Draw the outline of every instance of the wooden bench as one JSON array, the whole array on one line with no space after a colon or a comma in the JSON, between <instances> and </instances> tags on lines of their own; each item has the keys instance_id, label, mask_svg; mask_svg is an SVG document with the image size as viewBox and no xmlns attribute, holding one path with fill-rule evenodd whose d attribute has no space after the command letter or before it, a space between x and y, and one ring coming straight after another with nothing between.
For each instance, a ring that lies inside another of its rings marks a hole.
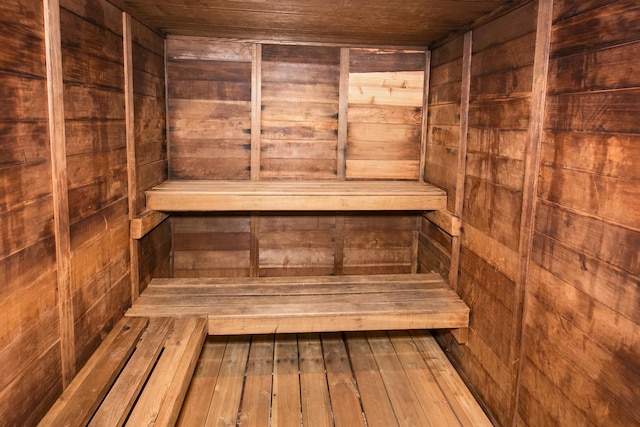
<instances>
[{"instance_id":1,"label":"wooden bench","mask_svg":"<svg viewBox=\"0 0 640 427\"><path fill-rule=\"evenodd\" d=\"M416 181L239 181L169 180L146 192L146 207L151 210L172 212L183 211L424 211L444 209L446 205L446 193L433 185Z\"/></svg>"},{"instance_id":2,"label":"wooden bench","mask_svg":"<svg viewBox=\"0 0 640 427\"><path fill-rule=\"evenodd\" d=\"M40 423L39 426L120 426L126 424L130 426L173 426L177 419L206 336L206 319L189 317L177 319L162 318L126 317L119 321Z\"/></svg>"},{"instance_id":3,"label":"wooden bench","mask_svg":"<svg viewBox=\"0 0 640 427\"><path fill-rule=\"evenodd\" d=\"M291 277L177 279L153 279L126 315L131 316L161 317L206 316L210 335L320 332L343 331L431 329L464 329L468 327L470 309L437 273L417 274Z\"/></svg>"}]
</instances>

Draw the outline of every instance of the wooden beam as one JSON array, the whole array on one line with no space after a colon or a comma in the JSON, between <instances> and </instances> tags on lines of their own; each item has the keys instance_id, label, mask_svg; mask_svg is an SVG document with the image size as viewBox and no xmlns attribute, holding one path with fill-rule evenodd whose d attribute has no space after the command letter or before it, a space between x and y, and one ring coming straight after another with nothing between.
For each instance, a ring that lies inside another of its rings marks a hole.
<instances>
[{"instance_id":1,"label":"wooden beam","mask_svg":"<svg viewBox=\"0 0 640 427\"><path fill-rule=\"evenodd\" d=\"M168 215L164 213L156 211L148 210L130 220L130 229L131 239L141 239L156 227L161 224L164 220L168 218Z\"/></svg>"},{"instance_id":2,"label":"wooden beam","mask_svg":"<svg viewBox=\"0 0 640 427\"><path fill-rule=\"evenodd\" d=\"M260 159L261 127L261 93L262 77L261 73L262 69L262 45L254 43L252 53L252 74L251 97L251 156L250 160L251 180L255 181L260 179L260 167L261 163Z\"/></svg>"},{"instance_id":3,"label":"wooden beam","mask_svg":"<svg viewBox=\"0 0 640 427\"><path fill-rule=\"evenodd\" d=\"M76 369L75 340L71 277L70 270L71 247L70 238L70 223L67 178L66 147L64 105L64 90L62 56L59 0L44 0L46 65L47 75L49 129L52 175L52 192L54 211L54 227L56 246L57 278L58 290L58 305L60 320L60 336L62 380L64 389L68 386L75 374Z\"/></svg>"},{"instance_id":4,"label":"wooden beam","mask_svg":"<svg viewBox=\"0 0 640 427\"><path fill-rule=\"evenodd\" d=\"M471 78L472 44L473 42L471 30L464 35L461 91L460 116L460 131L458 149L456 189L456 196L453 215L461 222L462 220L466 171L467 142L469 114L469 107ZM457 290L461 245L460 233L452 238L452 250L449 274L449 284L455 290Z\"/></svg>"},{"instance_id":5,"label":"wooden beam","mask_svg":"<svg viewBox=\"0 0 640 427\"><path fill-rule=\"evenodd\" d=\"M349 48L341 48L340 53L340 70L339 93L338 131L337 162L337 176L338 180L345 180L346 174L346 153L348 137L347 128L348 130L348 113L349 91L349 64L350 52Z\"/></svg>"},{"instance_id":6,"label":"wooden beam","mask_svg":"<svg viewBox=\"0 0 640 427\"><path fill-rule=\"evenodd\" d=\"M531 96L531 109L525 158L525 168L523 190L522 207L520 221L520 237L518 250L519 266L515 282L515 295L513 308L514 318L511 337L512 344L509 361L515 370L515 383L513 396L509 406L509 418L515 422L518 412L517 407L519 400L521 369L522 363L514 363L524 358L523 342L525 331L524 323L526 306L526 286L528 281L536 206L540 160L541 142L544 124L545 108L553 15L553 0L539 0L538 7L537 27L533 69L533 82Z\"/></svg>"},{"instance_id":7,"label":"wooden beam","mask_svg":"<svg viewBox=\"0 0 640 427\"><path fill-rule=\"evenodd\" d=\"M428 131L428 116L429 94L430 81L431 61L431 51L426 51L425 56L425 69L424 74L423 97L422 109L421 128L420 162L419 167L419 177L420 181L424 181L426 160L427 141Z\"/></svg>"},{"instance_id":8,"label":"wooden beam","mask_svg":"<svg viewBox=\"0 0 640 427\"><path fill-rule=\"evenodd\" d=\"M131 22L131 16L125 12L122 13L123 25L123 39L125 99L125 114L127 167L129 219L132 225L137 212L137 164L135 135L133 65ZM130 253L130 261L131 299L133 303L139 296L139 243L131 232L130 235L129 249Z\"/></svg>"},{"instance_id":9,"label":"wooden beam","mask_svg":"<svg viewBox=\"0 0 640 427\"><path fill-rule=\"evenodd\" d=\"M446 210L437 210L435 211L430 211L425 213L424 216L426 218L448 234L454 237L460 236L461 230L461 221L459 217L452 213Z\"/></svg>"}]
</instances>

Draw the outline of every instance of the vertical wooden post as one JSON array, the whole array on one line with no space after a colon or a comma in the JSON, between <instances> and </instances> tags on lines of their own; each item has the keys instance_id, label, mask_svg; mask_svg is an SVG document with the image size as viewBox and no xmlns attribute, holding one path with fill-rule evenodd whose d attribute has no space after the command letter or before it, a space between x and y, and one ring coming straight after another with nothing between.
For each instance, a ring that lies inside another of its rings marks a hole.
<instances>
[{"instance_id":1,"label":"vertical wooden post","mask_svg":"<svg viewBox=\"0 0 640 427\"><path fill-rule=\"evenodd\" d=\"M251 97L251 158L250 162L251 180L256 181L260 179L261 127L261 86L262 78L261 74L262 64L262 44L253 43L252 60L252 74Z\"/></svg>"},{"instance_id":2,"label":"vertical wooden post","mask_svg":"<svg viewBox=\"0 0 640 427\"><path fill-rule=\"evenodd\" d=\"M260 178L260 168L261 162L260 158L261 148L261 86L262 78L261 74L262 66L262 44L253 43L252 60L252 76L251 99L251 142L250 171L251 181L258 181ZM252 212L250 219L250 277L259 277L259 226L260 218L258 212Z\"/></svg>"},{"instance_id":3,"label":"vertical wooden post","mask_svg":"<svg viewBox=\"0 0 640 427\"><path fill-rule=\"evenodd\" d=\"M337 179L341 181L346 179L346 155L348 132L348 106L349 98L348 94L349 88L349 72L350 48L341 48L340 55L339 105L338 120L338 135L337 158Z\"/></svg>"},{"instance_id":4,"label":"vertical wooden post","mask_svg":"<svg viewBox=\"0 0 640 427\"><path fill-rule=\"evenodd\" d=\"M420 152L419 165L419 182L425 182L425 172L427 151L428 135L428 112L430 83L431 61L431 51L425 51L425 66L423 80L423 94L422 107L421 130ZM419 269L419 242L422 224L422 215L417 215L416 222L416 227L412 242L412 252L411 273L417 273Z\"/></svg>"},{"instance_id":5,"label":"vertical wooden post","mask_svg":"<svg viewBox=\"0 0 640 427\"><path fill-rule=\"evenodd\" d=\"M456 197L454 207L454 215L462 220L464 197L466 168L467 146L469 112L470 92L472 49L473 42L472 37L472 31L465 33L464 38L461 91L460 116L460 131L458 149L456 186ZM454 236L452 239L452 250L449 274L449 284L455 290L457 290L461 245L461 236Z\"/></svg>"},{"instance_id":6,"label":"vertical wooden post","mask_svg":"<svg viewBox=\"0 0 640 427\"><path fill-rule=\"evenodd\" d=\"M62 378L63 387L66 388L74 376L76 368L75 343L71 276L70 271L71 246L70 239L70 225L67 178L64 102L64 95L60 18L60 6L58 0L44 0L46 66L47 76L49 129L52 175L52 191L54 214L54 226L56 245L56 252L59 318L60 324L60 335Z\"/></svg>"},{"instance_id":7,"label":"vertical wooden post","mask_svg":"<svg viewBox=\"0 0 640 427\"><path fill-rule=\"evenodd\" d=\"M533 69L533 82L531 96L531 112L529 122L527 143L525 157L525 167L518 253L519 259L519 265L515 285L515 299L513 308L514 318L511 340L510 362L515 369L515 374L513 400L509 406L513 412L509 414L512 421L512 425L516 426L518 398L520 387L520 376L522 363L515 363L523 360L523 345L526 315L526 285L528 277L535 219L541 144L544 122L545 108L553 15L553 0L539 0L538 5L537 27Z\"/></svg>"},{"instance_id":8,"label":"vertical wooden post","mask_svg":"<svg viewBox=\"0 0 640 427\"><path fill-rule=\"evenodd\" d=\"M348 135L349 70L350 52L350 48L341 48L340 53L339 102L338 125L337 166L337 179L343 182L346 178L346 155ZM334 275L342 275L344 267L344 238L345 216L337 213L335 221L334 248Z\"/></svg>"},{"instance_id":9,"label":"vertical wooden post","mask_svg":"<svg viewBox=\"0 0 640 427\"><path fill-rule=\"evenodd\" d=\"M131 16L127 13L123 11L123 37L125 100L126 148L127 158L128 197L129 221L133 220L137 215L137 163L135 133L134 128L135 124L134 109L133 56L133 49L131 29ZM136 301L139 296L139 241L130 237L129 243L130 259L131 301Z\"/></svg>"},{"instance_id":10,"label":"vertical wooden post","mask_svg":"<svg viewBox=\"0 0 640 427\"><path fill-rule=\"evenodd\" d=\"M421 126L421 139L420 152L419 175L419 181L424 182L426 159L428 128L428 113L430 82L431 60L431 51L426 51L425 58L424 84L423 91L422 115Z\"/></svg>"}]
</instances>

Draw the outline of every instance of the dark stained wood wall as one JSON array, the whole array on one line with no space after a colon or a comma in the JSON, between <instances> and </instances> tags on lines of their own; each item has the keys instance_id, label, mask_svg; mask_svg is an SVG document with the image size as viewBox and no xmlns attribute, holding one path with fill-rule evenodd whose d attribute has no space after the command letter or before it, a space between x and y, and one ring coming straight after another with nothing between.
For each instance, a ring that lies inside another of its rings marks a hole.
<instances>
[{"instance_id":1,"label":"dark stained wood wall","mask_svg":"<svg viewBox=\"0 0 640 427\"><path fill-rule=\"evenodd\" d=\"M0 57L2 112L0 139L1 162L0 267L4 280L0 292L0 367L0 425L34 426L130 304L132 293L129 223L129 194L127 162L126 92L123 13L104 0L66 0L50 2L50 19L43 14L43 3L12 0L0 5L0 37L3 47ZM166 150L164 142L164 40L134 20L132 26L136 61L133 81L137 124L134 131L138 145L138 192L166 178ZM170 234L167 222L141 244L140 274L144 277L168 273ZM143 198L132 209L136 215L145 207ZM45 51L51 53L51 61L45 61ZM155 50L151 59L147 49ZM47 82L52 89L48 97Z\"/></svg>"},{"instance_id":2,"label":"dark stained wood wall","mask_svg":"<svg viewBox=\"0 0 640 427\"><path fill-rule=\"evenodd\" d=\"M130 185L130 206L133 206L131 218L136 218L145 214L145 191L168 178L168 158L166 138L166 102L164 38L152 31L135 19L131 19L131 68L133 104L133 130L134 158L131 166L135 171L135 185ZM137 264L137 288L140 293L153 277L168 277L170 273L171 232L170 221L166 221L140 239L132 242L131 251L135 259L133 264Z\"/></svg>"},{"instance_id":3,"label":"dark stained wood wall","mask_svg":"<svg viewBox=\"0 0 640 427\"><path fill-rule=\"evenodd\" d=\"M59 319L56 291L57 275L54 234L50 150L47 128L48 118L43 9L42 2L28 2L17 0L8 0L0 4L0 90L2 100L0 107L0 274L3 279L0 288L0 393L0 425L34 425L61 391L62 385Z\"/></svg>"},{"instance_id":4,"label":"dark stained wood wall","mask_svg":"<svg viewBox=\"0 0 640 427\"><path fill-rule=\"evenodd\" d=\"M191 37L168 37L169 172L172 179L337 180L350 179L420 179L422 99L426 61L425 51L416 50L352 49L322 46L299 46L238 43ZM358 215L266 213L257 214L173 215L173 275L177 277L318 275L410 272L416 270L418 221L416 215Z\"/></svg>"},{"instance_id":5,"label":"dark stained wood wall","mask_svg":"<svg viewBox=\"0 0 640 427\"><path fill-rule=\"evenodd\" d=\"M499 425L637 425L640 421L638 326L640 309L638 249L640 245L637 148L639 91L638 70L638 5L628 1L595 1L582 4L566 1L533 1L505 15L476 26L466 36L470 42L469 113L465 115L465 37L454 38L432 50L427 147L425 177L449 191L449 211L457 215L453 199L463 187L461 243L425 218L422 223L419 256L421 270L435 269L448 276L472 310L468 344L461 347L444 332L439 338L464 376ZM545 27L536 28L537 11L540 25L549 22L551 38L545 42ZM545 45L550 48L550 62L545 61ZM546 94L546 103L537 102L539 94Z\"/></svg>"},{"instance_id":6,"label":"dark stained wood wall","mask_svg":"<svg viewBox=\"0 0 640 427\"><path fill-rule=\"evenodd\" d=\"M640 424L640 226L640 129L638 122L640 115L640 6L634 1L594 1L578 5L571 2L555 1L550 66L541 156L536 218L527 288L527 309L518 416L521 425L636 425Z\"/></svg>"},{"instance_id":7,"label":"dark stained wood wall","mask_svg":"<svg viewBox=\"0 0 640 427\"><path fill-rule=\"evenodd\" d=\"M71 245L70 261L76 360L77 367L81 367L100 342L102 337L122 315L131 302L130 275L127 171L122 23L121 11L109 3L99 0L84 1L62 0L60 14L63 67L70 235Z\"/></svg>"},{"instance_id":8,"label":"dark stained wood wall","mask_svg":"<svg viewBox=\"0 0 640 427\"><path fill-rule=\"evenodd\" d=\"M442 341L462 373L472 385L498 423L508 425L513 416L517 377L518 341L522 296L519 273L520 220L523 207L523 188L532 102L533 67L536 36L537 2L530 2L503 16L477 27L469 34L456 38L432 51L432 62L425 178L447 189L449 197L447 210L462 218L462 237L452 237L426 219L422 222L420 245L420 265L423 270L434 269L447 277L472 310L468 343L462 347L449 338ZM465 48L468 59L465 64Z\"/></svg>"}]
</instances>

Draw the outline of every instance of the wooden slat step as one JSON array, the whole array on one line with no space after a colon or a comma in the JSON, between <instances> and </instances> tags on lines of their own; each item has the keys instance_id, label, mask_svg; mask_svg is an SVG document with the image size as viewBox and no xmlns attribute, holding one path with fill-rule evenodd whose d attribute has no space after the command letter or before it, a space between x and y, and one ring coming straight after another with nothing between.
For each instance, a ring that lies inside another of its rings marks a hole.
<instances>
[{"instance_id":1,"label":"wooden slat step","mask_svg":"<svg viewBox=\"0 0 640 427\"><path fill-rule=\"evenodd\" d=\"M146 193L147 209L158 211L323 211L424 211L444 209L446 205L446 193L433 185L416 181L250 181L187 180L178 181L165 181Z\"/></svg>"},{"instance_id":2,"label":"wooden slat step","mask_svg":"<svg viewBox=\"0 0 640 427\"><path fill-rule=\"evenodd\" d=\"M408 274L353 276L333 276L270 278L161 279L154 279L127 313L128 316L164 317L207 316L209 323L209 334L221 335L250 334L412 329L468 328L469 309L454 291L435 273L424 274Z\"/></svg>"},{"instance_id":3,"label":"wooden slat step","mask_svg":"<svg viewBox=\"0 0 640 427\"><path fill-rule=\"evenodd\" d=\"M206 336L206 320L202 318L182 318L178 319L135 317L124 317L113 329L40 423L39 426L101 426L144 425L167 426L175 424Z\"/></svg>"}]
</instances>

